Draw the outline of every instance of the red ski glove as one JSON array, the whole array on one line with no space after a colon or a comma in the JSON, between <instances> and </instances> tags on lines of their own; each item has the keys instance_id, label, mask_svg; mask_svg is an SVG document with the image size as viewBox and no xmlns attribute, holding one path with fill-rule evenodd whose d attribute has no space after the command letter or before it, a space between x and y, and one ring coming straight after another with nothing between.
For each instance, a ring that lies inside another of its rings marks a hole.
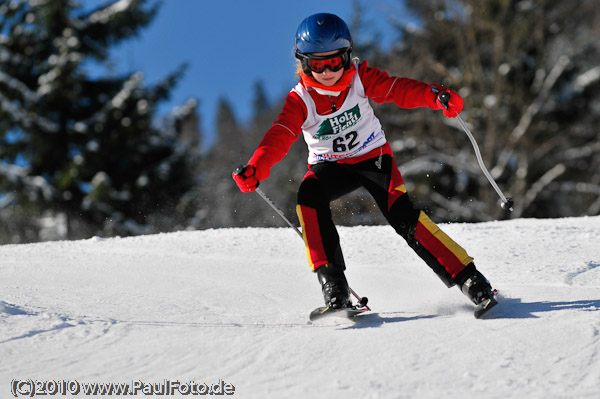
<instances>
[{"instance_id":1,"label":"red ski glove","mask_svg":"<svg viewBox=\"0 0 600 399\"><path fill-rule=\"evenodd\" d=\"M245 165L237 168L232 174L233 178L240 190L244 193L255 191L259 184L259 181L256 177L256 168L252 165Z\"/></svg>"},{"instance_id":2,"label":"red ski glove","mask_svg":"<svg viewBox=\"0 0 600 399\"><path fill-rule=\"evenodd\" d=\"M436 100L436 104L443 110L443 114L447 117L452 118L456 117L462 111L463 107L463 101L459 94L454 90L449 88L445 88L441 93L437 95ZM446 104L443 104L440 100L440 95L444 92L448 94L449 98Z\"/></svg>"}]
</instances>

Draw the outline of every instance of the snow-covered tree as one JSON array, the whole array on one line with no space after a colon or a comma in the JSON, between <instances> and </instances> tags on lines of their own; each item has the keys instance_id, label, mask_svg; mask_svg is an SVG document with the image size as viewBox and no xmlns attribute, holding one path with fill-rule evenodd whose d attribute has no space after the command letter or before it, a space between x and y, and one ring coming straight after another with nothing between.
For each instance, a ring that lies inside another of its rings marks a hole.
<instances>
[{"instance_id":1,"label":"snow-covered tree","mask_svg":"<svg viewBox=\"0 0 600 399\"><path fill-rule=\"evenodd\" d=\"M157 104L166 98L184 70L183 66L154 86L144 86L142 73L134 72L122 76L92 77L91 68L107 60L112 46L135 35L151 21L158 10L158 4L149 4L144 0L124 0L114 1L92 10L83 8L82 2L71 0L0 0L0 171L0 188L2 216L32 211L55 216L62 215L66 221L66 237L72 238L88 234L129 234L154 230L157 215L170 215L176 206L179 197L190 185L188 148L179 144L177 130L156 128L154 121Z\"/></svg>"}]
</instances>

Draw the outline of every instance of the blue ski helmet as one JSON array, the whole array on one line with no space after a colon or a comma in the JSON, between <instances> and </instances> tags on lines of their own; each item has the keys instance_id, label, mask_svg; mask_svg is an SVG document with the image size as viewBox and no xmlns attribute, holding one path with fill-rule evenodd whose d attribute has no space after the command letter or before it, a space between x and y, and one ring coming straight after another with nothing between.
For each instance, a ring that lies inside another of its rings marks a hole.
<instances>
[{"instance_id":1,"label":"blue ski helmet","mask_svg":"<svg viewBox=\"0 0 600 399\"><path fill-rule=\"evenodd\" d=\"M301 58L297 55L302 54L324 52L341 49L347 49L348 53L351 51L353 43L350 32L346 23L336 15L328 13L318 13L305 18L298 27L295 38L295 49L296 57Z\"/></svg>"}]
</instances>

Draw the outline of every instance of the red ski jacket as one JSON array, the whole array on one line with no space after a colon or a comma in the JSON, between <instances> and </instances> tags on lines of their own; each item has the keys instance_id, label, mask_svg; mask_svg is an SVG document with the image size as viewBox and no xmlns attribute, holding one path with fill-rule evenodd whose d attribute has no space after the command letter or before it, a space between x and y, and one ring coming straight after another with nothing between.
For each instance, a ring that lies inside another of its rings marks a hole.
<instances>
[{"instance_id":1,"label":"red ski jacket","mask_svg":"<svg viewBox=\"0 0 600 399\"><path fill-rule=\"evenodd\" d=\"M302 134L302 126L307 116L307 108L304 102L295 91L290 91L286 98L283 108L277 119L265 135L248 163L256 168L255 176L260 182L269 176L271 167L282 159L288 152L291 146ZM442 90L441 86L434 84L427 84L413 79L390 76L387 72L374 68L369 67L367 61L363 61L359 65L358 73L365 90L366 96L377 103L392 102L402 108L428 107L435 110L440 109L436 102L437 96L436 92ZM339 96L320 95L316 90L308 90L315 104L317 112L322 115L330 114L336 109L340 109L350 89L346 88ZM380 155L383 148L383 154L392 154L391 147L387 144L359 157L345 159L336 161L342 163L356 163L369 158Z\"/></svg>"}]
</instances>

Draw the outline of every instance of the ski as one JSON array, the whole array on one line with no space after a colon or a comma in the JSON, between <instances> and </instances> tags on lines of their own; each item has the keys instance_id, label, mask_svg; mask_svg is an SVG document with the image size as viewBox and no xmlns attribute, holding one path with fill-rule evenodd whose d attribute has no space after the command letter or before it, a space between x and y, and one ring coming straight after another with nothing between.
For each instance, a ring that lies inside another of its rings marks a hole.
<instances>
[{"instance_id":1,"label":"ski","mask_svg":"<svg viewBox=\"0 0 600 399\"><path fill-rule=\"evenodd\" d=\"M494 289L492 298L489 298L483 301L476 306L474 313L475 318L479 319L483 317L488 311L498 304L498 302L496 298L498 291Z\"/></svg>"},{"instance_id":2,"label":"ski","mask_svg":"<svg viewBox=\"0 0 600 399\"><path fill-rule=\"evenodd\" d=\"M313 321L327 317L339 317L344 318L351 319L360 314L370 310L370 309L366 307L359 307L353 306L353 307L337 309L323 306L325 307L319 307L312 311L309 316L309 320Z\"/></svg>"}]
</instances>

